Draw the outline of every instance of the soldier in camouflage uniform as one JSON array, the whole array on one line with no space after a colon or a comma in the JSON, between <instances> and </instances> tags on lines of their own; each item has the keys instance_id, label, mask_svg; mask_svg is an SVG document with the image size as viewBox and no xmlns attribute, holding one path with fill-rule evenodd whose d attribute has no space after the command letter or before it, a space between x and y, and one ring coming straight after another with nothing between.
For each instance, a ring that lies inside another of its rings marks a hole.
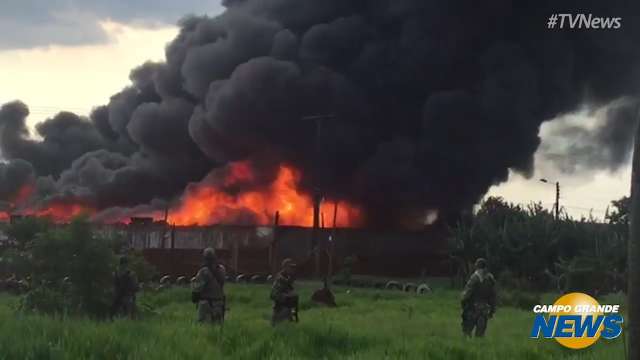
<instances>
[{"instance_id":1,"label":"soldier in camouflage uniform","mask_svg":"<svg viewBox=\"0 0 640 360\"><path fill-rule=\"evenodd\" d=\"M197 321L201 323L222 323L224 319L225 303L225 298L223 290L224 284L224 271L221 265L218 264L213 248L206 248L203 253L204 262L197 274L192 285L192 301L197 304L197 308L198 312Z\"/></svg>"},{"instance_id":2,"label":"soldier in camouflage uniform","mask_svg":"<svg viewBox=\"0 0 640 360\"><path fill-rule=\"evenodd\" d=\"M496 283L495 279L491 273L487 270L487 264L485 259L480 258L475 262L476 270L468 281L462 294L462 328L465 335L470 337L475 329L475 337L483 337L487 326L488 320L494 315L496 308L496 291L495 287Z\"/></svg>"},{"instance_id":3,"label":"soldier in camouflage uniform","mask_svg":"<svg viewBox=\"0 0 640 360\"><path fill-rule=\"evenodd\" d=\"M274 304L272 318L272 327L283 321L297 321L297 313L298 295L295 293L293 285L296 266L292 259L287 258L282 263L282 269L277 275L272 287L272 290L270 296Z\"/></svg>"},{"instance_id":4,"label":"soldier in camouflage uniform","mask_svg":"<svg viewBox=\"0 0 640 360\"><path fill-rule=\"evenodd\" d=\"M129 264L127 256L122 256L119 261L119 265L114 275L114 300L112 306L112 317L118 315L123 315L132 318L136 315L136 294L139 290L138 282L135 273L129 269Z\"/></svg>"}]
</instances>

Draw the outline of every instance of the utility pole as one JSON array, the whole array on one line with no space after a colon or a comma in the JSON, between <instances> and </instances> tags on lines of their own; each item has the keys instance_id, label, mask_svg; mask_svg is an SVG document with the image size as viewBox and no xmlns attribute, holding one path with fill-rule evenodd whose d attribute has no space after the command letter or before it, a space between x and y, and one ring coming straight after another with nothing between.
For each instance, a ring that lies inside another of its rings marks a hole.
<instances>
[{"instance_id":1,"label":"utility pole","mask_svg":"<svg viewBox=\"0 0 640 360\"><path fill-rule=\"evenodd\" d=\"M273 227L272 232L272 239L271 243L269 247L269 264L271 275L275 277L277 270L277 260L278 258L277 253L279 220L280 215L279 214L279 210L275 212Z\"/></svg>"},{"instance_id":2,"label":"utility pole","mask_svg":"<svg viewBox=\"0 0 640 360\"><path fill-rule=\"evenodd\" d=\"M554 208L554 212L555 220L557 221L559 220L560 212L560 207L559 203L560 197L560 184L557 180L555 183L556 191L555 201ZM544 178L543 178L539 180L544 183L550 183L550 181Z\"/></svg>"},{"instance_id":3,"label":"utility pole","mask_svg":"<svg viewBox=\"0 0 640 360\"><path fill-rule=\"evenodd\" d=\"M332 119L336 116L332 114L323 114L323 115L304 116L301 120L315 121L316 130L315 149L313 171L313 225L311 237L311 248L315 255L315 276L319 276L319 261L318 236L320 221L320 204L323 198L323 188L322 173L321 164L324 168L324 162L322 138L323 128L322 121L328 119Z\"/></svg>"},{"instance_id":4,"label":"utility pole","mask_svg":"<svg viewBox=\"0 0 640 360\"><path fill-rule=\"evenodd\" d=\"M559 206L560 192L560 186L559 182L556 182L556 192L555 211L555 218L557 222L559 219L559 214L560 210Z\"/></svg>"},{"instance_id":5,"label":"utility pole","mask_svg":"<svg viewBox=\"0 0 640 360\"><path fill-rule=\"evenodd\" d=\"M636 129L632 167L631 190L630 219L630 229L628 243L628 258L627 263L628 285L628 298L627 302L629 319L626 323L628 324L627 329L628 359L640 359L640 126L636 120Z\"/></svg>"}]
</instances>

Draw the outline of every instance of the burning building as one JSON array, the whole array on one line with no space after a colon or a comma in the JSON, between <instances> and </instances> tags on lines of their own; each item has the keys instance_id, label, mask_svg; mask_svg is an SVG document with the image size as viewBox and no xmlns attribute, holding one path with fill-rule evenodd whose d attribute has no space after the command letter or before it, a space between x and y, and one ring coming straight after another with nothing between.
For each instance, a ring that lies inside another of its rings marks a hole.
<instances>
[{"instance_id":1,"label":"burning building","mask_svg":"<svg viewBox=\"0 0 640 360\"><path fill-rule=\"evenodd\" d=\"M147 218L133 220L128 224L98 226L100 232L111 235L117 234L127 239L131 247L142 251L148 261L157 267L162 273L176 276L193 274L201 262L201 250L206 247L214 247L230 273L255 273L268 274L276 271L280 261L287 257L296 259L300 263L301 276L322 276L330 267L333 273L339 270L347 257L356 259L353 272L373 275L394 276L447 275L451 269L445 240L447 233L443 227L432 227L422 231L375 231L351 228L320 228L316 230L308 227L279 225L261 226L223 225L195 226L176 226Z\"/></svg>"}]
</instances>

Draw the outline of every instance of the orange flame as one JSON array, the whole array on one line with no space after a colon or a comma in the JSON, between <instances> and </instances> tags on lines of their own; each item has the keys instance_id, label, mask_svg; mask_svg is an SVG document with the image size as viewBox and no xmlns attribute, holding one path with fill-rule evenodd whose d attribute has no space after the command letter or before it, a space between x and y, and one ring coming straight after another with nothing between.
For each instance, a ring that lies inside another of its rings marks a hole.
<instances>
[{"instance_id":1,"label":"orange flame","mask_svg":"<svg viewBox=\"0 0 640 360\"><path fill-rule=\"evenodd\" d=\"M222 190L254 181L255 175L249 162L237 162L230 165L222 178L218 182L193 184L187 188L178 207L169 211L168 222L179 226L223 224L271 225L276 211L280 213L280 225L313 226L313 201L309 195L297 189L301 177L299 171L289 166L281 165L274 181L266 188L241 192L235 195ZM97 213L96 209L77 203L50 202L46 207L22 210L19 215L47 217L58 223L70 222L74 217L85 214L93 216ZM356 227L362 223L362 212L359 207L342 201L339 205L336 218L336 227ZM320 209L326 227L333 226L335 200L324 200ZM26 187L19 191L15 198L18 204L32 195L33 187ZM156 221L164 218L163 212L156 211L139 215L153 217ZM130 223L129 219L113 219L113 222ZM0 214L0 221L9 217L8 213Z\"/></svg>"},{"instance_id":2,"label":"orange flame","mask_svg":"<svg viewBox=\"0 0 640 360\"><path fill-rule=\"evenodd\" d=\"M212 185L198 184L189 189L185 194L179 207L170 212L168 221L177 225L184 225L226 223L239 223L244 215L251 216L250 223L264 225L270 224L276 211L280 213L281 225L313 226L313 202L310 196L297 190L297 186L300 179L300 173L292 167L281 165L275 181L265 190L244 192L237 195L231 195ZM361 222L361 211L358 207L342 202L339 206L336 219L336 227L358 226ZM221 183L226 186L231 186L239 182L248 181L254 177L249 164L242 162L231 164L228 174ZM334 202L326 201L321 204L321 213L325 215L325 226L332 226L333 222Z\"/></svg>"},{"instance_id":3,"label":"orange flame","mask_svg":"<svg viewBox=\"0 0 640 360\"><path fill-rule=\"evenodd\" d=\"M70 222L75 217L86 214L87 215L91 215L95 213L95 210L80 204L62 203L50 203L47 207L39 209L29 209L22 211L21 215L43 217L47 217L57 223L61 223Z\"/></svg>"},{"instance_id":4,"label":"orange flame","mask_svg":"<svg viewBox=\"0 0 640 360\"><path fill-rule=\"evenodd\" d=\"M33 193L35 189L33 185L29 184L23 184L18 190L9 200L13 205L20 205L26 202Z\"/></svg>"}]
</instances>

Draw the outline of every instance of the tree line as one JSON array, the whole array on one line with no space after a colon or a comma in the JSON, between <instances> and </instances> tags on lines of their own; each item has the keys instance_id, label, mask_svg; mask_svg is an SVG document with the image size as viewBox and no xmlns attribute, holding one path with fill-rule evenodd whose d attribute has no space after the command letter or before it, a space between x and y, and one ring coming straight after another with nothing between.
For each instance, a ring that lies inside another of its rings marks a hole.
<instances>
[{"instance_id":1,"label":"tree line","mask_svg":"<svg viewBox=\"0 0 640 360\"><path fill-rule=\"evenodd\" d=\"M459 279L468 278L473 260L478 257L487 258L493 272L497 275L502 286L525 291L581 291L599 294L626 290L626 260L629 231L629 198L625 197L611 202L603 221L599 221L592 216L575 219L563 211L558 219L540 203L533 203L527 206L510 203L499 197L489 197L481 203L477 212L460 220L452 229L449 243L451 256Z\"/></svg>"}]
</instances>

